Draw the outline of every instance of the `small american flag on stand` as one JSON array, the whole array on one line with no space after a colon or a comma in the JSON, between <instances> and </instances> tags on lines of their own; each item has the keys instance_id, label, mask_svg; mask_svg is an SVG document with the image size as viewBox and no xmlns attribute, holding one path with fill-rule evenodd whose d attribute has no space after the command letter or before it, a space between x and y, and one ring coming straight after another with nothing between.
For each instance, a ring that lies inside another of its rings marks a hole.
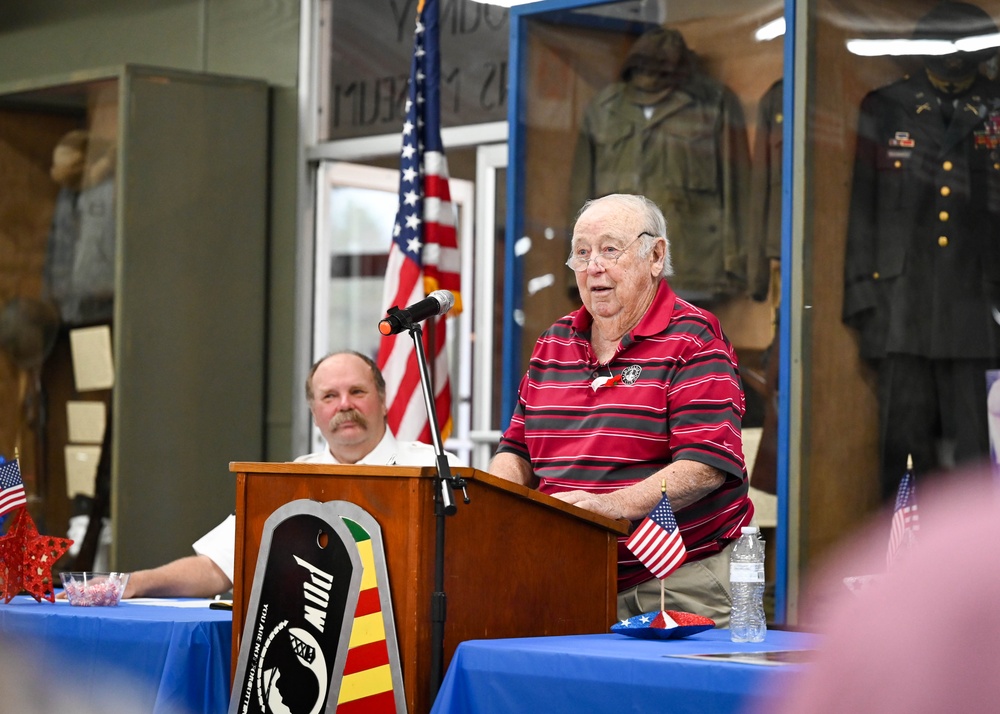
<instances>
[{"instance_id":1,"label":"small american flag on stand","mask_svg":"<svg viewBox=\"0 0 1000 714\"><path fill-rule=\"evenodd\" d=\"M440 134L440 83L438 0L421 0L418 7L400 162L399 205L388 261L383 297L383 307L404 307L420 300L436 289L450 290L457 298L451 315L460 312L460 266L456 229L456 213L451 201L447 163ZM400 439L430 442L430 428L420 386L420 372L410 334L399 334L382 338L376 361L385 378L389 428ZM442 316L428 322L428 330L423 333L424 347L433 384L436 415L444 439L450 430L451 397L446 346L446 317Z\"/></svg>"},{"instance_id":2,"label":"small american flag on stand","mask_svg":"<svg viewBox=\"0 0 1000 714\"><path fill-rule=\"evenodd\" d=\"M17 507L26 505L26 498L18 460L7 461L0 457L0 518Z\"/></svg>"},{"instance_id":3,"label":"small american flag on stand","mask_svg":"<svg viewBox=\"0 0 1000 714\"><path fill-rule=\"evenodd\" d=\"M664 487L661 500L626 541L626 546L653 575L662 580L682 564L686 556L686 548Z\"/></svg>"},{"instance_id":4,"label":"small american flag on stand","mask_svg":"<svg viewBox=\"0 0 1000 714\"><path fill-rule=\"evenodd\" d=\"M919 519L916 499L915 482L912 470L912 457L908 457L907 470L900 482L891 525L890 537L887 554L887 567L891 566L901 547L905 544L909 545L915 538L915 534L919 529Z\"/></svg>"}]
</instances>

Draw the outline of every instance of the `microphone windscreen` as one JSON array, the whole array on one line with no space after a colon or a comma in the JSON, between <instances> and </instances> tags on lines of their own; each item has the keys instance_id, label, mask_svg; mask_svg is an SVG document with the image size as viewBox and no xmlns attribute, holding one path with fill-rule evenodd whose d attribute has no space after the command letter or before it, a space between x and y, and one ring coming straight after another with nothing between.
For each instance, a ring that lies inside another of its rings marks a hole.
<instances>
[{"instance_id":1,"label":"microphone windscreen","mask_svg":"<svg viewBox=\"0 0 1000 714\"><path fill-rule=\"evenodd\" d=\"M441 315L445 314L452 309L455 303L455 298L453 292L446 290L435 290L428 296L433 298L442 306L438 314Z\"/></svg>"}]
</instances>

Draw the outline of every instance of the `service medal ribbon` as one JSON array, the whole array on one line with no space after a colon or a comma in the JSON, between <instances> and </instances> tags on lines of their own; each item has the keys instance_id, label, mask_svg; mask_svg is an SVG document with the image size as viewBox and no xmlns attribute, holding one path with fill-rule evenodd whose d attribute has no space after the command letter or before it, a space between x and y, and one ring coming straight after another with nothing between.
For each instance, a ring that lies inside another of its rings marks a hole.
<instances>
[{"instance_id":1,"label":"service medal ribbon","mask_svg":"<svg viewBox=\"0 0 1000 714\"><path fill-rule=\"evenodd\" d=\"M893 138L889 139L888 144L890 147L913 148L915 147L915 140L911 138L909 132L901 131L896 131Z\"/></svg>"},{"instance_id":2,"label":"service medal ribbon","mask_svg":"<svg viewBox=\"0 0 1000 714\"><path fill-rule=\"evenodd\" d=\"M1000 146L1000 112L996 111L992 111L987 115L982 128L973 132L973 141L975 149L993 150Z\"/></svg>"}]
</instances>

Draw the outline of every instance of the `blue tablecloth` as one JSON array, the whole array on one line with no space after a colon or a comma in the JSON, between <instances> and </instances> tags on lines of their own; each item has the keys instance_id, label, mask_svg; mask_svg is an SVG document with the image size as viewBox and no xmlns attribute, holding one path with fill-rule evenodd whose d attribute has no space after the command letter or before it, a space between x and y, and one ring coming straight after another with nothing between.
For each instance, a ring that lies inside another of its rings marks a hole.
<instances>
[{"instance_id":1,"label":"blue tablecloth","mask_svg":"<svg viewBox=\"0 0 1000 714\"><path fill-rule=\"evenodd\" d=\"M118 607L71 607L66 601L40 602L23 595L5 604L0 599L0 645L8 656L12 654L48 676L53 685L70 687L91 704L106 702L117 681L128 692L137 714L172 712L219 714L229 707L232 634L232 612L207 608L207 603L197 603L178 601L160 606L123 601Z\"/></svg>"},{"instance_id":2,"label":"blue tablecloth","mask_svg":"<svg viewBox=\"0 0 1000 714\"><path fill-rule=\"evenodd\" d=\"M620 714L635 712L668 712L672 714L710 714L714 712L745 712L752 706L763 712L784 683L807 664L772 665L682 658L670 655L796 651L814 649L819 638L805 633L769 631L763 644L732 644L728 630L710 630L679 640L643 640L612 634L466 641L457 647L433 707L432 713L484 714L534 711L549 714L576 712Z\"/></svg>"}]
</instances>

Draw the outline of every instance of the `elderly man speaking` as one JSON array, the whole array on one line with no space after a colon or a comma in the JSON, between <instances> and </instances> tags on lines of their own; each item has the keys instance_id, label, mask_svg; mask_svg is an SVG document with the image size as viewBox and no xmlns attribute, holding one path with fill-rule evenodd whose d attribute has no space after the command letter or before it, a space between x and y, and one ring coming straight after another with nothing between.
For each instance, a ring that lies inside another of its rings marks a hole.
<instances>
[{"instance_id":1,"label":"elderly man speaking","mask_svg":"<svg viewBox=\"0 0 1000 714\"><path fill-rule=\"evenodd\" d=\"M568 265L575 273L584 307L557 320L538 340L519 388L518 403L489 470L497 476L541 490L576 506L611 517L640 522L659 501L664 483L688 553L684 564L665 579L666 608L697 613L727 627L730 613L729 554L742 526L750 524L753 514L742 450L741 421L745 408L736 355L714 315L677 297L665 278L672 273L665 220L659 208L643 196L616 194L586 202L576 220ZM625 548L623 538L619 540L618 615L623 618L660 608L660 582Z\"/></svg>"}]
</instances>

